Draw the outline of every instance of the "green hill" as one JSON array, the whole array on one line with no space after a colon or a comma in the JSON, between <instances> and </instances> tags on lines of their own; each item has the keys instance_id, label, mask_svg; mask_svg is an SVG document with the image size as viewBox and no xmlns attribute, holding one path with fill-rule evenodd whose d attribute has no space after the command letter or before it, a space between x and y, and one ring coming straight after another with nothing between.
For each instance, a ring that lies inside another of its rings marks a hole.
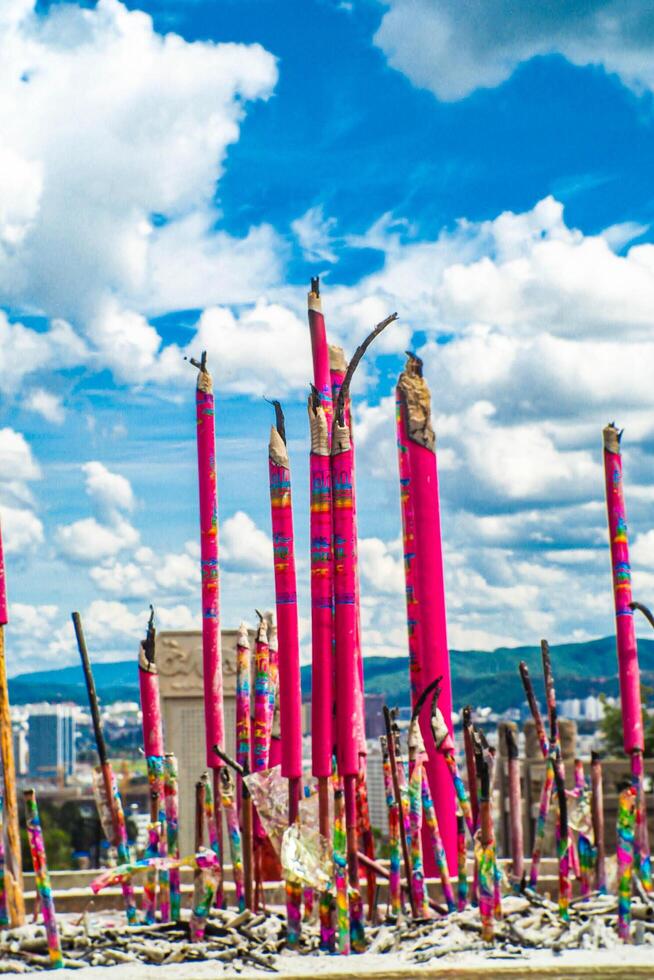
<instances>
[{"instance_id":1,"label":"green hill","mask_svg":"<svg viewBox=\"0 0 654 980\"><path fill-rule=\"evenodd\" d=\"M454 699L456 707L464 704L487 705L499 712L523 702L523 693L517 669L519 660L524 659L529 666L537 691L542 690L539 646L525 646L513 648L499 648L493 651L451 651ZM563 644L551 647L557 694L560 698L579 697L600 693L617 694L618 689L615 641L612 636L582 643ZM71 701L86 705L86 691L80 666L71 666L53 670L32 672L14 677L9 682L10 698L14 704L38 701ZM392 704L408 704L408 657L370 657L365 660L366 692L382 694ZM94 674L99 696L105 702L117 700L139 700L136 660L94 664ZM643 682L654 687L654 640L640 640L639 653ZM302 669L302 688L304 696L310 696L311 668L305 665Z\"/></svg>"}]
</instances>

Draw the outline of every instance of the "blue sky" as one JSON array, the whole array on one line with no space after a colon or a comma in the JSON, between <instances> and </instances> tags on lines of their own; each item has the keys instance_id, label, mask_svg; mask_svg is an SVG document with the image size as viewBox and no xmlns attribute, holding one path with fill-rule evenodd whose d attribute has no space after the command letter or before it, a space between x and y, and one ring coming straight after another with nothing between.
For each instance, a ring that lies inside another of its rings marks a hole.
<instances>
[{"instance_id":1,"label":"blue sky","mask_svg":"<svg viewBox=\"0 0 654 980\"><path fill-rule=\"evenodd\" d=\"M396 308L401 316L371 353L356 390L361 566L366 654L406 652L392 395L405 347L417 348L425 359L438 436L451 644L461 649L605 635L612 630L599 433L609 418L624 425L635 584L645 602L654 590L654 445L651 318L654 307L653 162L654 23L647 3L634 0L535 5L465 0L166 0L86 3L4 0L0 18L0 497L11 607L9 672L76 660L68 613L81 609L97 657L122 658L134 652L148 601L155 601L163 627L190 627L198 622L196 477L193 417L194 372L182 359L207 347L217 389L224 624L231 627L273 601L265 452L272 411L261 396L281 397L286 410L294 481L304 653L308 653L306 387L311 366L305 308L309 277L321 273L329 334L349 352L374 323Z\"/></svg>"}]
</instances>

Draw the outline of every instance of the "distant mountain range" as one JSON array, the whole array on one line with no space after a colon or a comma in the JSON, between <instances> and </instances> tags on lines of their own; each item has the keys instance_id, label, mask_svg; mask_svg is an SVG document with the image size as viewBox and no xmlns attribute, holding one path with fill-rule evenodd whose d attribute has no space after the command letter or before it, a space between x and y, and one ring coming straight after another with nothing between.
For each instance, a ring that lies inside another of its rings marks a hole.
<instances>
[{"instance_id":1,"label":"distant mountain range","mask_svg":"<svg viewBox=\"0 0 654 980\"><path fill-rule=\"evenodd\" d=\"M518 673L518 662L523 659L528 663L537 692L542 690L540 658L540 649L537 645L513 648L502 647L491 652L475 650L462 651L451 650L455 708L467 704L489 706L500 712L523 701L523 692ZM582 643L562 644L551 648L558 698L582 697L603 692L611 696L618 693L617 664L614 637L607 637ZM80 666L70 667L19 675L9 680L10 699L15 704L42 701L70 701L86 705L86 691ZM382 694L392 704L408 704L408 657L370 657L365 660L366 692ZM94 664L94 674L99 697L106 703L118 700L138 700L138 685L136 660ZM639 655L643 683L654 687L654 640L639 640ZM302 667L302 693L308 697L310 691L311 667Z\"/></svg>"}]
</instances>

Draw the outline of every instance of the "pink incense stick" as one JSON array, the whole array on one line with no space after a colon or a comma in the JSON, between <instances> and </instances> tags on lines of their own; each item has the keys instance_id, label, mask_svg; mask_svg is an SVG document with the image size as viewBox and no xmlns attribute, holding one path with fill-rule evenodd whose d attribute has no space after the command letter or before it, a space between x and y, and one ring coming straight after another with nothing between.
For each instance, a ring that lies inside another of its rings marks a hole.
<instances>
[{"instance_id":1,"label":"pink incense stick","mask_svg":"<svg viewBox=\"0 0 654 980\"><path fill-rule=\"evenodd\" d=\"M353 581L354 631L353 638L356 672L353 676L355 712L354 720L359 754L366 755L365 720L363 666L361 642L359 586L358 575L358 564L355 558L353 569ZM351 419L349 391L343 403L344 415L343 420L348 429L349 447L350 457L347 462L350 472L348 497L353 540L357 540L356 502L355 485L355 453ZM328 349L329 353L330 371L333 405L337 404L338 398L347 370L347 364L342 348L330 344ZM334 512L337 505L333 469L333 446L329 445L332 456L332 488L333 534L336 535L336 516Z\"/></svg>"},{"instance_id":2,"label":"pink incense stick","mask_svg":"<svg viewBox=\"0 0 654 980\"><path fill-rule=\"evenodd\" d=\"M279 643L279 685L280 705L281 775L289 780L289 825L297 821L300 784L302 772L302 732L299 639L290 467L286 444L284 418L280 402L274 401L276 424L271 427L269 446L269 474L276 602ZM286 881L288 937L289 946L299 942L301 914L301 888L296 882Z\"/></svg>"},{"instance_id":3,"label":"pink incense stick","mask_svg":"<svg viewBox=\"0 0 654 980\"><path fill-rule=\"evenodd\" d=\"M411 573L407 580L407 589L411 590L410 618L413 622L411 680L413 703L427 685L436 677L442 676L441 710L451 736L452 732L451 712L452 706L450 668L446 629L446 615L435 440L431 419L431 401L428 387L422 376L422 362L411 354L397 385L398 417L397 435L401 465L402 493L410 494L415 545ZM428 748L429 761L426 768L451 875L457 870L457 838L456 809L454 789L445 759L437 752L429 735L429 720L423 715L421 725Z\"/></svg>"},{"instance_id":4,"label":"pink incense stick","mask_svg":"<svg viewBox=\"0 0 654 980\"><path fill-rule=\"evenodd\" d=\"M311 501L310 506L312 635L312 772L319 779L327 779L331 776L334 739L333 734L333 608L331 471L326 414L323 406L313 398L308 399L311 435L310 474Z\"/></svg>"},{"instance_id":5,"label":"pink incense stick","mask_svg":"<svg viewBox=\"0 0 654 980\"><path fill-rule=\"evenodd\" d=\"M331 429L333 413L332 392L332 380L330 370L330 360L327 342L325 323L319 291L319 277L311 280L311 290L308 295L308 313L311 341L313 364L314 385L318 393L327 420L329 444L331 442ZM341 375L339 387L343 380Z\"/></svg>"},{"instance_id":6,"label":"pink incense stick","mask_svg":"<svg viewBox=\"0 0 654 980\"><path fill-rule=\"evenodd\" d=\"M616 623L616 635L624 749L631 758L632 785L636 792L636 825L635 858L645 889L651 890L652 882L647 823L642 778L644 742L640 690L640 674L632 602L631 575L620 441L622 434L613 423L603 429L605 482Z\"/></svg>"},{"instance_id":7,"label":"pink incense stick","mask_svg":"<svg viewBox=\"0 0 654 980\"><path fill-rule=\"evenodd\" d=\"M282 752L282 776L289 779L300 779L302 772L302 733L299 640L290 467L286 444L283 413L278 402L274 402L278 424L271 427L269 447L269 473L277 621L279 640L279 685Z\"/></svg>"},{"instance_id":8,"label":"pink incense stick","mask_svg":"<svg viewBox=\"0 0 654 980\"><path fill-rule=\"evenodd\" d=\"M219 609L219 572L217 486L215 440L215 411L212 379L206 367L206 352L203 352L201 362L191 361L199 370L196 393L197 448L198 466L200 523L202 616L202 628L206 763L212 769L220 768L221 763L213 750L214 745L224 746L223 689L221 655Z\"/></svg>"}]
</instances>

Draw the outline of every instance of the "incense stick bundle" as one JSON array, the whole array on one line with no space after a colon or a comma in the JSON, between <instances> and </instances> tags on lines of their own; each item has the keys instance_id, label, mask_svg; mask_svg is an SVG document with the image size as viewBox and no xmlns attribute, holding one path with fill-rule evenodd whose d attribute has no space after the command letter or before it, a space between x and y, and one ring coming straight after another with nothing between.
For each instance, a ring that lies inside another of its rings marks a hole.
<instances>
[{"instance_id":1,"label":"incense stick bundle","mask_svg":"<svg viewBox=\"0 0 654 980\"><path fill-rule=\"evenodd\" d=\"M302 770L302 735L299 639L290 465L286 442L284 416L280 403L275 400L276 424L271 427L269 447L269 475L276 603L280 650L280 671L279 676L281 747L281 775L289 781L289 825L297 821ZM289 879L286 883L288 943L293 946L300 942L302 885Z\"/></svg>"},{"instance_id":2,"label":"incense stick bundle","mask_svg":"<svg viewBox=\"0 0 654 980\"><path fill-rule=\"evenodd\" d=\"M224 714L220 632L218 510L215 435L215 406L212 377L206 367L206 350L198 362L191 358L191 363L198 368L196 391L196 419L199 501L203 670L206 764L213 771L214 797L219 799L219 770L221 765L213 751L215 743L224 749ZM215 808L215 832L213 838L222 868L222 820L218 801ZM218 903L222 906L222 873L218 886Z\"/></svg>"},{"instance_id":3,"label":"incense stick bundle","mask_svg":"<svg viewBox=\"0 0 654 980\"><path fill-rule=\"evenodd\" d=\"M5 568L1 532L0 533L0 760L3 777L3 792L6 824L7 844L5 875L10 920L13 926L23 925L25 917L19 820L16 790L16 778L10 708L6 666L4 638L4 628L8 621Z\"/></svg>"},{"instance_id":4,"label":"incense stick bundle","mask_svg":"<svg viewBox=\"0 0 654 980\"><path fill-rule=\"evenodd\" d=\"M430 393L422 374L422 361L410 353L396 388L398 455L400 470L408 618L412 700L413 704L436 675L442 677L442 709L448 731L452 732L451 714L452 708L449 654L447 643L445 601L435 440L431 419ZM454 870L457 860L456 812L455 795L445 758L434 751L429 735L429 724L426 718L423 722L423 734L430 745L427 772L449 865Z\"/></svg>"},{"instance_id":5,"label":"incense stick bundle","mask_svg":"<svg viewBox=\"0 0 654 980\"><path fill-rule=\"evenodd\" d=\"M34 789L24 790L27 834L35 878L35 885L39 901L46 933L48 950L51 966L55 968L63 968L63 959L52 891L46 856L42 828Z\"/></svg>"},{"instance_id":6,"label":"incense stick bundle","mask_svg":"<svg viewBox=\"0 0 654 980\"><path fill-rule=\"evenodd\" d=\"M606 497L616 626L616 640L618 660L624 748L631 759L632 783L636 791L636 831L635 862L646 890L652 890L652 883L645 799L642 785L644 740L640 688L640 672L632 603L631 573L624 492L621 446L621 433L613 423L603 429L603 449Z\"/></svg>"}]
</instances>

